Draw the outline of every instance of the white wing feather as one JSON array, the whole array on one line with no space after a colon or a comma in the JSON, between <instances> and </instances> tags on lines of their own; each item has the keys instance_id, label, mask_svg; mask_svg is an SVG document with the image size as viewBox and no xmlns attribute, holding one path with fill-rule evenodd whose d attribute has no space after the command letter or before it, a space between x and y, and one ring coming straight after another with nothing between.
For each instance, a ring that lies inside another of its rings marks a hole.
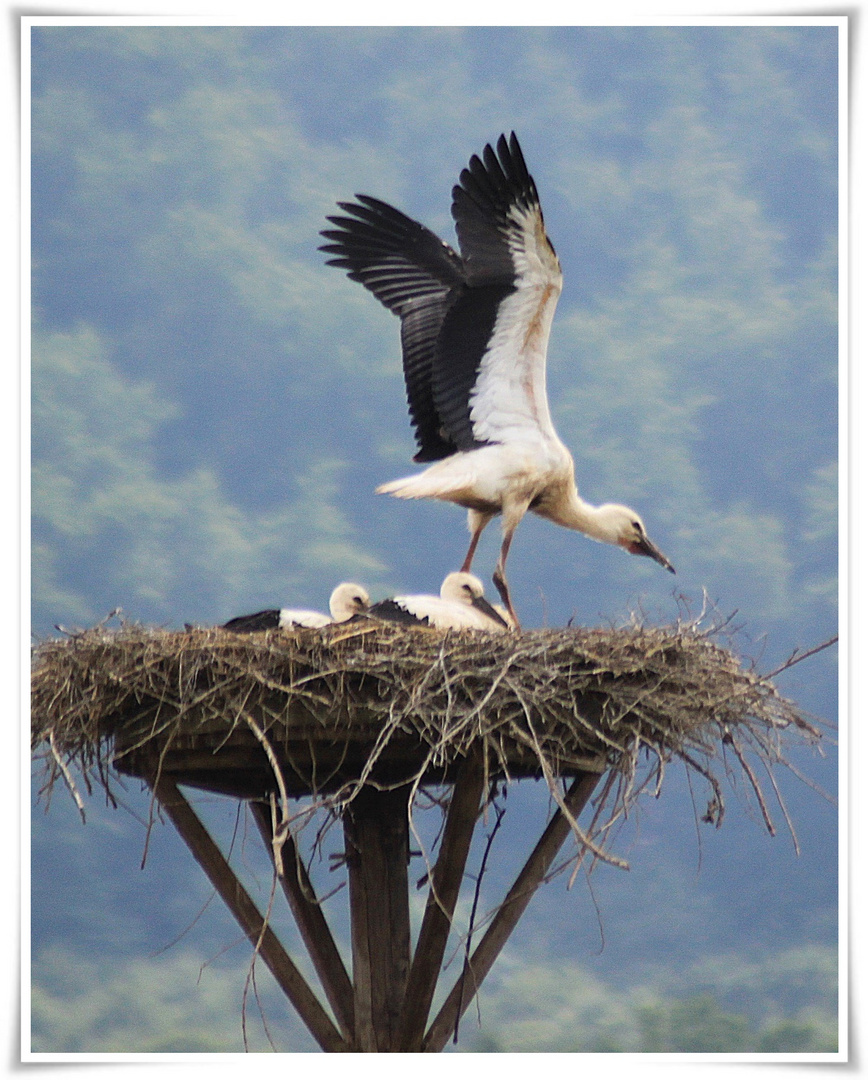
<instances>
[{"instance_id":1,"label":"white wing feather","mask_svg":"<svg viewBox=\"0 0 868 1080\"><path fill-rule=\"evenodd\" d=\"M290 629L294 627L311 628L319 628L329 625L333 620L325 614L311 610L299 609L281 609L279 617L279 627L283 629Z\"/></svg>"},{"instance_id":2,"label":"white wing feather","mask_svg":"<svg viewBox=\"0 0 868 1080\"><path fill-rule=\"evenodd\" d=\"M479 374L471 400L471 418L475 437L481 441L508 442L520 439L556 437L548 406L546 384L546 353L553 317L562 286L562 275L557 258L545 235L542 219L538 209L526 210L514 206L509 214L515 226L509 233L509 248L516 271L515 290L500 305L490 345L482 359Z\"/></svg>"}]
</instances>

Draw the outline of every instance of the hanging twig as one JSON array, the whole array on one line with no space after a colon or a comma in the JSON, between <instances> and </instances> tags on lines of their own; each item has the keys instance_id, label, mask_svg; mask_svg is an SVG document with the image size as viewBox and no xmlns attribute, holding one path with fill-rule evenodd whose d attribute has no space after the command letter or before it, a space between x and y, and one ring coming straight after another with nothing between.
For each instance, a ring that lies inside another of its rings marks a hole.
<instances>
[{"instance_id":1,"label":"hanging twig","mask_svg":"<svg viewBox=\"0 0 868 1080\"><path fill-rule=\"evenodd\" d=\"M460 1020L463 1010L463 998L466 979L470 969L470 951L474 928L475 917L483 879L489 854L495 837L501 825L501 823L506 809L494 802L493 807L496 819L487 840L476 881L465 943L465 958L459 984L458 1006L456 1012L455 1024L452 1043L457 1043Z\"/></svg>"},{"instance_id":2,"label":"hanging twig","mask_svg":"<svg viewBox=\"0 0 868 1080\"><path fill-rule=\"evenodd\" d=\"M272 846L274 867L278 878L283 879L284 873L282 851L284 843L288 835L290 816L288 795L282 769L268 738L249 714L244 713L243 717L246 723L263 748L273 772L280 793L281 811L280 821L276 820L276 807L272 796L271 804L273 821Z\"/></svg>"},{"instance_id":3,"label":"hanging twig","mask_svg":"<svg viewBox=\"0 0 868 1080\"><path fill-rule=\"evenodd\" d=\"M79 811L83 823L86 823L86 815L83 801L67 765L57 750L54 730L49 733L49 744L52 756L57 767L59 769Z\"/></svg>"}]
</instances>

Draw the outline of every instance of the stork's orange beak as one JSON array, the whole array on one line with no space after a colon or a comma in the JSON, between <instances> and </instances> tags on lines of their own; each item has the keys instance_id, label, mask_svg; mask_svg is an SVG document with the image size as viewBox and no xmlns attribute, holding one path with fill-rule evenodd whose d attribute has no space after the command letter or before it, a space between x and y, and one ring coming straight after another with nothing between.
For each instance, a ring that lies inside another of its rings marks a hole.
<instances>
[{"instance_id":1,"label":"stork's orange beak","mask_svg":"<svg viewBox=\"0 0 868 1080\"><path fill-rule=\"evenodd\" d=\"M674 575L676 571L664 554L646 537L642 537L639 541L633 542L627 545L629 551L634 554L647 556L652 558Z\"/></svg>"}]
</instances>

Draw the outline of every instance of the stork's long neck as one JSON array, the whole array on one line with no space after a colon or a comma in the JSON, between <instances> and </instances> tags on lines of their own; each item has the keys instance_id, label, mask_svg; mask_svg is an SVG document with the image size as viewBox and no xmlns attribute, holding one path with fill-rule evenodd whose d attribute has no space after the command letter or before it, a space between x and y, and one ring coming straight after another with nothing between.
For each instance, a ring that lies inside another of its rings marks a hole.
<instances>
[{"instance_id":1,"label":"stork's long neck","mask_svg":"<svg viewBox=\"0 0 868 1080\"><path fill-rule=\"evenodd\" d=\"M599 508L583 500L578 493L574 482L570 481L564 488L560 499L550 507L546 508L544 515L562 526L580 531L593 539L604 542L613 542L613 537L601 517Z\"/></svg>"}]
</instances>

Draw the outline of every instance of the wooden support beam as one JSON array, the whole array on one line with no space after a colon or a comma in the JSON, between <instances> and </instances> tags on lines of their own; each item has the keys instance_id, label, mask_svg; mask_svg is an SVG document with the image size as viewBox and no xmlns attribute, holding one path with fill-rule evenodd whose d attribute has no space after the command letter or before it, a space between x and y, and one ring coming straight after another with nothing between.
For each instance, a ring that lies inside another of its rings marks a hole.
<instances>
[{"instance_id":1,"label":"wooden support beam","mask_svg":"<svg viewBox=\"0 0 868 1080\"><path fill-rule=\"evenodd\" d=\"M423 1039L461 886L465 866L477 820L484 783L484 772L480 754L472 752L461 764L451 798L437 859L433 868L426 907L409 974L399 1027L399 1049L403 1052L421 1052Z\"/></svg>"},{"instance_id":2,"label":"wooden support beam","mask_svg":"<svg viewBox=\"0 0 868 1080\"><path fill-rule=\"evenodd\" d=\"M410 788L406 786L399 789L381 791L364 787L344 811L345 847L349 876L354 992L355 1042L353 1048L356 1052L390 1052L398 1049L398 1026L409 966L410 932L407 865L409 858L408 804Z\"/></svg>"},{"instance_id":3,"label":"wooden support beam","mask_svg":"<svg viewBox=\"0 0 868 1080\"><path fill-rule=\"evenodd\" d=\"M436 1053L443 1050L458 1022L484 980L570 832L570 825L562 810L558 808L490 924L484 935L430 1027L423 1044L423 1051ZM576 778L564 798L565 804L574 817L578 816L600 779L599 773L584 773Z\"/></svg>"},{"instance_id":4,"label":"wooden support beam","mask_svg":"<svg viewBox=\"0 0 868 1080\"><path fill-rule=\"evenodd\" d=\"M259 953L295 1009L322 1049L329 1052L345 1052L351 1049L345 1041L272 930L264 924L263 917L209 834L171 777L162 773L158 779L151 779L151 785L162 807L221 897L253 945L259 945Z\"/></svg>"},{"instance_id":5,"label":"wooden support beam","mask_svg":"<svg viewBox=\"0 0 868 1080\"><path fill-rule=\"evenodd\" d=\"M278 878L323 988L345 1040L351 1045L354 1040L354 1010L352 985L304 865L298 854L297 847L291 835L287 835L282 847L284 872ZM270 856L274 859L272 818L270 809L265 803L254 801L249 804Z\"/></svg>"}]
</instances>

